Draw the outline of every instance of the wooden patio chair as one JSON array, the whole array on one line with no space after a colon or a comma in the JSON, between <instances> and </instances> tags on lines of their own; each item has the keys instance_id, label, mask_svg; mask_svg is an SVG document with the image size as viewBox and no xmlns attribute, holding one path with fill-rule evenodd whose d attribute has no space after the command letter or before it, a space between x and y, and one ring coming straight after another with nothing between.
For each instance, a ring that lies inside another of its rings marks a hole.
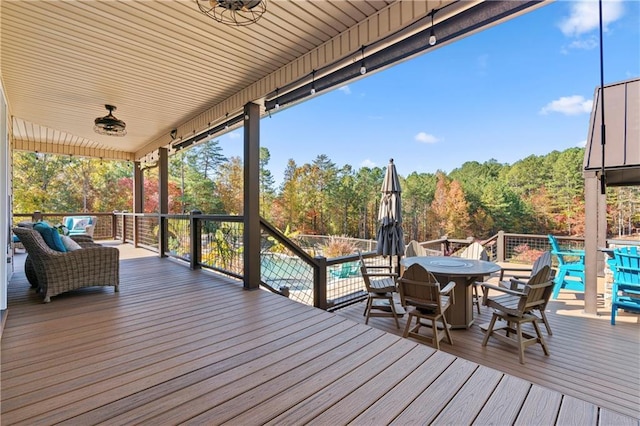
<instances>
[{"instance_id":1,"label":"wooden patio chair","mask_svg":"<svg viewBox=\"0 0 640 426\"><path fill-rule=\"evenodd\" d=\"M640 256L637 247L622 247L614 250L616 273L615 271L612 289L611 314L611 324L615 326L615 320L618 309L623 309L630 312L640 313Z\"/></svg>"},{"instance_id":2,"label":"wooden patio chair","mask_svg":"<svg viewBox=\"0 0 640 426\"><path fill-rule=\"evenodd\" d=\"M555 276L555 270L551 268L551 252L547 251L539 256L534 263L531 268L503 268L501 272L499 284L500 286L513 290L522 291L529 280L534 276L545 266L550 267L548 280L553 280ZM539 306L532 308L531 313L535 313L537 311L541 319L545 326L548 336L553 334L545 312L553 290L553 286L547 289L545 296L545 303ZM530 275L515 275L511 277L509 281L503 280L505 271L520 273L530 271Z\"/></svg>"},{"instance_id":3,"label":"wooden patio chair","mask_svg":"<svg viewBox=\"0 0 640 426\"><path fill-rule=\"evenodd\" d=\"M82 248L74 251L64 252L56 251L48 246L39 232L33 229L17 227L13 230L25 247L28 255L25 265L25 272L30 282L43 295L45 303L50 303L50 298L61 293L84 287L99 286L114 286L117 293L119 286L119 250L114 247L106 247L87 241L78 243Z\"/></svg>"},{"instance_id":4,"label":"wooden patio chair","mask_svg":"<svg viewBox=\"0 0 640 426\"><path fill-rule=\"evenodd\" d=\"M360 270L368 295L364 314L366 318L365 323L367 325L370 317L393 317L396 323L397 328L400 328L398 317L405 313L397 311L394 301L394 294L398 292L396 282L399 276L393 270L393 266L375 265L367 265L359 251L360 259Z\"/></svg>"},{"instance_id":5,"label":"wooden patio chair","mask_svg":"<svg viewBox=\"0 0 640 426\"><path fill-rule=\"evenodd\" d=\"M481 260L488 261L489 257L487 252L485 248L478 242L474 242L454 255L462 258L476 260ZM478 286L474 283L472 286L473 293L472 304L476 306L477 312L479 314L481 313L480 308L481 301L479 294Z\"/></svg>"},{"instance_id":6,"label":"wooden patio chair","mask_svg":"<svg viewBox=\"0 0 640 426\"><path fill-rule=\"evenodd\" d=\"M542 347L545 355L549 355L549 351L537 323L539 319L536 315L532 314L531 311L545 304L545 299L549 294L554 284L549 277L549 266L545 266L527 282L522 290L513 290L486 283L481 284L483 291L483 304L494 309L491 321L488 326L481 326L481 330L486 328L485 336L481 345L485 347L491 335L501 341L518 347L520 364L524 364L524 351L526 347L539 343ZM522 325L528 323L532 324L535 334L534 336L522 330ZM490 290L500 294L489 296ZM496 325L497 319L504 320L500 324Z\"/></svg>"},{"instance_id":7,"label":"wooden patio chair","mask_svg":"<svg viewBox=\"0 0 640 426\"><path fill-rule=\"evenodd\" d=\"M451 282L441 289L440 284L436 279L433 274L426 270L420 264L411 264L404 272L398 283L402 305L406 307L412 306L408 311L408 319L404 330L403 337L412 337L427 342L439 350L439 343L445 336L451 345L453 344L448 324L444 315L445 311L454 303L454 296L453 291L455 283ZM431 335L427 336L419 333L421 326L431 327ZM430 321L430 325L423 323L422 319ZM411 324L415 317L415 326ZM442 323L440 328L438 322Z\"/></svg>"},{"instance_id":8,"label":"wooden patio chair","mask_svg":"<svg viewBox=\"0 0 640 426\"><path fill-rule=\"evenodd\" d=\"M552 298L555 299L557 298L561 289L567 289L584 292L585 274L585 254L584 250L566 249L561 248L555 236L549 234L548 238L552 248L551 252L556 258L558 262L558 271L553 282L555 283ZM567 277L573 277L578 280L568 280Z\"/></svg>"},{"instance_id":9,"label":"wooden patio chair","mask_svg":"<svg viewBox=\"0 0 640 426\"><path fill-rule=\"evenodd\" d=\"M535 274L544 266L552 267L552 259L550 251L545 251L536 259L530 268L524 267L503 267L500 273L499 282L508 288L512 286L504 279L505 272L510 274L511 278L522 281L525 281Z\"/></svg>"},{"instance_id":10,"label":"wooden patio chair","mask_svg":"<svg viewBox=\"0 0 640 426\"><path fill-rule=\"evenodd\" d=\"M406 250L405 251L405 257L427 256L425 250L417 241L413 240L411 240L407 246Z\"/></svg>"}]
</instances>

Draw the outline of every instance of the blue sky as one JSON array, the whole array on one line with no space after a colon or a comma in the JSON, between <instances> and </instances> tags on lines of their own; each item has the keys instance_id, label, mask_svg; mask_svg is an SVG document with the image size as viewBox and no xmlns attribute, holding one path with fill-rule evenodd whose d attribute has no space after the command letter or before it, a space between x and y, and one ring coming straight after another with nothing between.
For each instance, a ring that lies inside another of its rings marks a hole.
<instances>
[{"instance_id":1,"label":"blue sky","mask_svg":"<svg viewBox=\"0 0 640 426\"><path fill-rule=\"evenodd\" d=\"M585 144L594 91L600 84L598 17L598 1L592 0L580 1L557 1L514 19L435 50L327 93L318 93L308 101L280 111L261 121L261 145L268 148L271 154L269 166L278 185L290 157L299 165L312 162L319 154L325 154L339 167L349 163L354 167L384 167L392 156L400 174L448 172L468 161L483 162L493 158L502 163L511 163L531 155L541 155ZM604 84L640 77L640 2L604 0L603 7L605 20L604 45ZM242 156L242 129L219 137L224 156Z\"/></svg>"}]
</instances>

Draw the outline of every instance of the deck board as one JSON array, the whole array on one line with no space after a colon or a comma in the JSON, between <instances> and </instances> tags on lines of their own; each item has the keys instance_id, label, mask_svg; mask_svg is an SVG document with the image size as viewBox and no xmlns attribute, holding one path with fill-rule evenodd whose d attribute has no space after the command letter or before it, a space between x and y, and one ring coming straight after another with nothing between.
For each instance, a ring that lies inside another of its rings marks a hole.
<instances>
[{"instance_id":1,"label":"deck board","mask_svg":"<svg viewBox=\"0 0 640 426\"><path fill-rule=\"evenodd\" d=\"M517 349L491 338L486 347L482 347L483 334L478 324L489 322L492 311L484 306L474 325L469 330L452 330L453 345L449 345L444 339L440 344L441 350L570 396L589 401L597 401L598 405L640 419L640 368L619 368L626 365L640 365L640 315L625 314L624 320L616 322L615 326L610 325L608 311L602 308L600 316L587 316L583 312L579 293L561 292L559 299L550 301L547 314L554 335L548 337L543 327L542 332L550 350L550 356L545 356L539 344L531 346L525 350L525 366L519 363ZM407 318L400 318L401 331L397 329L391 318L370 318L369 325L400 336ZM339 315L360 323L364 323L364 301L335 312Z\"/></svg>"},{"instance_id":2,"label":"deck board","mask_svg":"<svg viewBox=\"0 0 640 426\"><path fill-rule=\"evenodd\" d=\"M2 340L2 424L249 424L363 424L449 423L464 424L554 422L590 424L638 424L637 407L633 408L635 375L616 374L607 365L624 360L608 331L583 318L573 317L568 324L553 318L552 357L545 357L528 348L525 368L517 362L517 354L494 343L482 349L479 330L454 331L454 347L443 343L441 352L414 340L400 338L391 318L375 318L366 327L360 305L332 314L262 291L245 291L239 282L205 271L192 271L175 261L149 256L142 250L122 245L120 294L109 288L89 288L54 297L50 304L42 304L18 268L9 286L9 308ZM592 334L587 340L578 334L574 346L567 349L553 347L570 330ZM629 332L621 332L623 348L639 341ZM577 365L566 365L548 360L558 356L574 358ZM583 386L578 378L587 375L604 389L596 393L597 385ZM623 320L621 330L635 326ZM446 353L455 347L460 353Z\"/></svg>"},{"instance_id":3,"label":"deck board","mask_svg":"<svg viewBox=\"0 0 640 426\"><path fill-rule=\"evenodd\" d=\"M511 376L504 375L487 402L483 406L478 416L474 419L473 423L477 425L492 424L513 424L517 418L530 390L531 386L527 381Z\"/></svg>"}]
</instances>

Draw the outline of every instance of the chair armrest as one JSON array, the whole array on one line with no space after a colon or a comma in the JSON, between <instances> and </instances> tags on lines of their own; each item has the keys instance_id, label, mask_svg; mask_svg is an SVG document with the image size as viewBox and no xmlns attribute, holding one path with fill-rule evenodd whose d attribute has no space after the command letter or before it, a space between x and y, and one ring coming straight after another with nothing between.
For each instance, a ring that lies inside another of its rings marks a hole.
<instances>
[{"instance_id":1,"label":"chair armrest","mask_svg":"<svg viewBox=\"0 0 640 426\"><path fill-rule=\"evenodd\" d=\"M440 294L443 295L447 295L450 297L452 305L453 304L455 304L455 293L452 292L456 284L455 282L451 281L444 287L444 288L440 290Z\"/></svg>"},{"instance_id":2,"label":"chair armrest","mask_svg":"<svg viewBox=\"0 0 640 426\"><path fill-rule=\"evenodd\" d=\"M519 280L514 277L509 280L510 286L509 284L509 289L517 291L527 285L527 281Z\"/></svg>"},{"instance_id":3,"label":"chair armrest","mask_svg":"<svg viewBox=\"0 0 640 426\"><path fill-rule=\"evenodd\" d=\"M488 292L489 289L493 290L512 295L521 296L527 296L524 292L513 290L487 283L479 283L483 289L483 292L485 296Z\"/></svg>"},{"instance_id":4,"label":"chair armrest","mask_svg":"<svg viewBox=\"0 0 640 426\"><path fill-rule=\"evenodd\" d=\"M92 237L88 235L70 235L69 237L73 240L78 243L93 243L94 241Z\"/></svg>"},{"instance_id":5,"label":"chair armrest","mask_svg":"<svg viewBox=\"0 0 640 426\"><path fill-rule=\"evenodd\" d=\"M628 266L618 265L620 264L616 265L616 269L619 271L628 272L640 272L640 268Z\"/></svg>"},{"instance_id":6,"label":"chair armrest","mask_svg":"<svg viewBox=\"0 0 640 426\"><path fill-rule=\"evenodd\" d=\"M500 276L498 280L503 281L504 277L504 272L506 271L519 273L517 272L532 272L532 268L528 268L524 267L521 268L517 267L503 267L500 272ZM523 278L525 277L520 277Z\"/></svg>"},{"instance_id":7,"label":"chair armrest","mask_svg":"<svg viewBox=\"0 0 640 426\"><path fill-rule=\"evenodd\" d=\"M451 281L445 286L445 287L440 290L440 293L445 295L451 292L454 288L456 284L455 282Z\"/></svg>"},{"instance_id":8,"label":"chair armrest","mask_svg":"<svg viewBox=\"0 0 640 426\"><path fill-rule=\"evenodd\" d=\"M369 277L387 277L398 278L398 274L394 273L366 273L361 275Z\"/></svg>"},{"instance_id":9,"label":"chair armrest","mask_svg":"<svg viewBox=\"0 0 640 426\"><path fill-rule=\"evenodd\" d=\"M567 256L571 256L584 257L585 255L585 251L583 250L563 250L559 251L553 251L552 254L559 255Z\"/></svg>"},{"instance_id":10,"label":"chair armrest","mask_svg":"<svg viewBox=\"0 0 640 426\"><path fill-rule=\"evenodd\" d=\"M364 266L368 269L383 269L391 271L393 268L392 266L378 265L366 265Z\"/></svg>"}]
</instances>

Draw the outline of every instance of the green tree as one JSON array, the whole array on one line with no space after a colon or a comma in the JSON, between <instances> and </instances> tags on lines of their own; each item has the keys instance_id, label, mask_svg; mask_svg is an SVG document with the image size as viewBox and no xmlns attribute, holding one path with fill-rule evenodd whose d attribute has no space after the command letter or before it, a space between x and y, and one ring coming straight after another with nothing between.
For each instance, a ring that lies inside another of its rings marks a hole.
<instances>
[{"instance_id":1,"label":"green tree","mask_svg":"<svg viewBox=\"0 0 640 426\"><path fill-rule=\"evenodd\" d=\"M244 202L243 193L244 189L243 164L240 158L235 156L221 166L219 176L216 184L217 194L223 207L223 211L228 214L235 215L241 215L244 210Z\"/></svg>"},{"instance_id":2,"label":"green tree","mask_svg":"<svg viewBox=\"0 0 640 426\"><path fill-rule=\"evenodd\" d=\"M271 173L267 167L271 157L269 150L265 147L260 147L260 180L259 184L260 188L260 205L261 215L268 220L271 220L271 211L270 207L274 201L275 195L274 185L275 181Z\"/></svg>"},{"instance_id":3,"label":"green tree","mask_svg":"<svg viewBox=\"0 0 640 426\"><path fill-rule=\"evenodd\" d=\"M436 238L439 236L430 234L428 227L429 213L430 206L433 201L436 187L436 177L432 174L420 174L413 172L402 182L403 227L406 238L410 240L425 241L432 238Z\"/></svg>"}]
</instances>

